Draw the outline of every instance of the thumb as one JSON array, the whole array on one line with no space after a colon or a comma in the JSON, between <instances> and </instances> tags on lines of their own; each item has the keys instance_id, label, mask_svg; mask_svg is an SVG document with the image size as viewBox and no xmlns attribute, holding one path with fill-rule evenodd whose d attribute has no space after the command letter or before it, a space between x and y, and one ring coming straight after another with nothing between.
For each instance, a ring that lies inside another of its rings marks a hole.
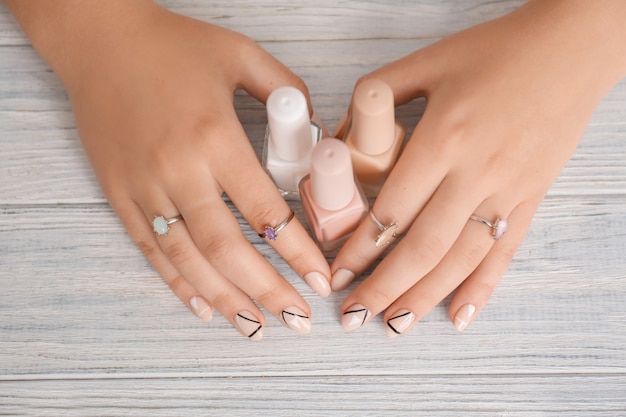
<instances>
[{"instance_id":1,"label":"thumb","mask_svg":"<svg viewBox=\"0 0 626 417\"><path fill-rule=\"evenodd\" d=\"M246 64L242 70L239 81L239 85L253 97L265 104L270 93L275 89L282 86L292 86L299 89L305 95L310 115L313 114L309 91L304 81L277 59L255 43L246 60Z\"/></svg>"}]
</instances>

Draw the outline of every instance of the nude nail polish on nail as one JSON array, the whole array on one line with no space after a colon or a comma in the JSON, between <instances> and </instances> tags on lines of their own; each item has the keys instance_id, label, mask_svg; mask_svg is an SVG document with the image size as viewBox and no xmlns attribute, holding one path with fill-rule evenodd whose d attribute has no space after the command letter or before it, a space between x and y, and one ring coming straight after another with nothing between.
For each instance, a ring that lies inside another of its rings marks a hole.
<instances>
[{"instance_id":1,"label":"nude nail polish on nail","mask_svg":"<svg viewBox=\"0 0 626 417\"><path fill-rule=\"evenodd\" d=\"M454 325L458 331L463 331L471 322L476 311L476 307L472 304L465 304L458 310L454 318Z\"/></svg>"},{"instance_id":2,"label":"nude nail polish on nail","mask_svg":"<svg viewBox=\"0 0 626 417\"><path fill-rule=\"evenodd\" d=\"M350 307L344 311L341 319L341 323L344 329L349 331L354 330L362 326L366 322L369 317L369 310L361 304L355 304Z\"/></svg>"},{"instance_id":3,"label":"nude nail polish on nail","mask_svg":"<svg viewBox=\"0 0 626 417\"><path fill-rule=\"evenodd\" d=\"M373 79L369 79L359 84L355 89L352 101L352 121L343 137L350 150L354 171L368 198L377 196L382 186L399 157L406 135L406 127L399 121L395 120L393 91L384 81Z\"/></svg>"},{"instance_id":4,"label":"nude nail polish on nail","mask_svg":"<svg viewBox=\"0 0 626 417\"><path fill-rule=\"evenodd\" d=\"M340 291L346 288L354 279L356 275L351 271L343 268L339 268L333 275L331 281L331 286L334 291Z\"/></svg>"},{"instance_id":5,"label":"nude nail polish on nail","mask_svg":"<svg viewBox=\"0 0 626 417\"><path fill-rule=\"evenodd\" d=\"M358 226L367 214L368 210L368 202L352 170L352 165L348 148L342 141L332 138L324 138L314 148L311 155L311 170L310 175L304 177L299 186L303 209L314 237L321 250L327 253L339 248Z\"/></svg>"},{"instance_id":6,"label":"nude nail polish on nail","mask_svg":"<svg viewBox=\"0 0 626 417\"><path fill-rule=\"evenodd\" d=\"M411 311L403 309L394 314L392 317L387 320L387 327L386 331L388 336L392 338L396 337L401 334L402 334L408 329L415 319L415 315Z\"/></svg>"},{"instance_id":7,"label":"nude nail polish on nail","mask_svg":"<svg viewBox=\"0 0 626 417\"><path fill-rule=\"evenodd\" d=\"M206 322L210 321L212 318L212 308L204 298L199 296L194 296L189 299L189 304L192 308L193 312L201 319Z\"/></svg>"},{"instance_id":8,"label":"nude nail polish on nail","mask_svg":"<svg viewBox=\"0 0 626 417\"><path fill-rule=\"evenodd\" d=\"M311 324L310 317L300 309L297 307L293 306L283 310L281 314L282 319L287 326L298 333L303 334L309 333L311 329Z\"/></svg>"},{"instance_id":9,"label":"nude nail polish on nail","mask_svg":"<svg viewBox=\"0 0 626 417\"><path fill-rule=\"evenodd\" d=\"M285 86L276 89L269 94L266 105L268 120L262 157L262 164L273 180L281 193L287 199L299 199L298 185L302 178L308 174L310 169L310 156L312 148L322 139L322 127L309 118L307 101L303 93L295 87Z\"/></svg>"},{"instance_id":10,"label":"nude nail polish on nail","mask_svg":"<svg viewBox=\"0 0 626 417\"><path fill-rule=\"evenodd\" d=\"M316 271L308 273L304 275L304 279L311 288L319 295L323 297L328 297L331 293L331 287L328 281L324 275Z\"/></svg>"},{"instance_id":11,"label":"nude nail polish on nail","mask_svg":"<svg viewBox=\"0 0 626 417\"><path fill-rule=\"evenodd\" d=\"M251 312L247 311L242 311L237 313L234 319L234 322L237 329L242 335L251 339L257 341L261 339L263 335L263 327L261 323Z\"/></svg>"}]
</instances>

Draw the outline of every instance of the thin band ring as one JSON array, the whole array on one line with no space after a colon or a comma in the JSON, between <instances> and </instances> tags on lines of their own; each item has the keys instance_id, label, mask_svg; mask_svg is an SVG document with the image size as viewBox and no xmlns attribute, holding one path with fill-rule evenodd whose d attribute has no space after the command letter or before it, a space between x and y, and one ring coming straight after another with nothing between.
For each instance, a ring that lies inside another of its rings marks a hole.
<instances>
[{"instance_id":1,"label":"thin band ring","mask_svg":"<svg viewBox=\"0 0 626 417\"><path fill-rule=\"evenodd\" d=\"M393 221L390 225L386 226L381 223L374 214L372 210L370 210L369 214L374 223L381 233L377 237L375 241L375 246L381 248L390 243L391 239L392 239L398 236L397 232L399 227L396 221Z\"/></svg>"},{"instance_id":2,"label":"thin band ring","mask_svg":"<svg viewBox=\"0 0 626 417\"><path fill-rule=\"evenodd\" d=\"M470 216L470 219L484 224L492 229L492 236L495 241L499 240L504 234L508 228L508 220L501 218L497 218L497 220L493 222L487 220L474 214Z\"/></svg>"},{"instance_id":3,"label":"thin band ring","mask_svg":"<svg viewBox=\"0 0 626 417\"><path fill-rule=\"evenodd\" d=\"M268 225L264 226L263 233L258 233L259 237L268 239L271 241L275 241L278 237L278 233L289 224L290 221L294 218L295 214L292 209L291 212L287 219L282 222L277 226L275 227Z\"/></svg>"},{"instance_id":4,"label":"thin band ring","mask_svg":"<svg viewBox=\"0 0 626 417\"><path fill-rule=\"evenodd\" d=\"M170 229L169 225L181 220L184 220L182 215L178 215L171 218L166 218L161 215L156 215L152 221L153 229L156 234L160 236L167 236L168 232Z\"/></svg>"}]
</instances>

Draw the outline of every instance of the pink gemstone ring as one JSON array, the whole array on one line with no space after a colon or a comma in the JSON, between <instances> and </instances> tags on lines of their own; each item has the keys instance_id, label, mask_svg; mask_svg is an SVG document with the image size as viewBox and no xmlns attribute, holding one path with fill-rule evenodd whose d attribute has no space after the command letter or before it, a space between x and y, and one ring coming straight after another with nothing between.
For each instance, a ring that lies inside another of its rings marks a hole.
<instances>
[{"instance_id":1,"label":"pink gemstone ring","mask_svg":"<svg viewBox=\"0 0 626 417\"><path fill-rule=\"evenodd\" d=\"M491 222L483 218L476 215L471 215L470 219L484 224L488 226L492 229L492 236L494 240L499 240L504 234L508 228L508 222L506 219L498 218L495 222Z\"/></svg>"},{"instance_id":2,"label":"pink gemstone ring","mask_svg":"<svg viewBox=\"0 0 626 417\"><path fill-rule=\"evenodd\" d=\"M290 221L294 218L295 214L293 209L288 217L288 218L275 227L268 225L264 226L263 233L258 233L259 237L269 239L270 241L274 241L278 238L278 234L283 228L287 226Z\"/></svg>"}]
</instances>

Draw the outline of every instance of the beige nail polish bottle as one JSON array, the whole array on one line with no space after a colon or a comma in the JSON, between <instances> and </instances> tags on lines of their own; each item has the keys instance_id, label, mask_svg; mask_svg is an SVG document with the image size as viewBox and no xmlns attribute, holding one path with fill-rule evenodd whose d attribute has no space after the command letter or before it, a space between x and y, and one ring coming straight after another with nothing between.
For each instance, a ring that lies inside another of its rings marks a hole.
<instances>
[{"instance_id":1,"label":"beige nail polish bottle","mask_svg":"<svg viewBox=\"0 0 626 417\"><path fill-rule=\"evenodd\" d=\"M384 82L373 78L365 81L358 85L353 94L352 107L352 121L345 134L344 139L350 150L355 174L363 187L368 197L375 197L391 171L400 154L406 135L406 127L400 122L395 119L393 90Z\"/></svg>"},{"instance_id":2,"label":"beige nail polish bottle","mask_svg":"<svg viewBox=\"0 0 626 417\"><path fill-rule=\"evenodd\" d=\"M345 143L335 138L324 138L314 148L311 155L311 164L310 175L304 177L299 186L302 205L310 227L321 251L330 252L340 247L343 243L353 232L368 213L368 202L360 185L354 175L349 151Z\"/></svg>"}]
</instances>

